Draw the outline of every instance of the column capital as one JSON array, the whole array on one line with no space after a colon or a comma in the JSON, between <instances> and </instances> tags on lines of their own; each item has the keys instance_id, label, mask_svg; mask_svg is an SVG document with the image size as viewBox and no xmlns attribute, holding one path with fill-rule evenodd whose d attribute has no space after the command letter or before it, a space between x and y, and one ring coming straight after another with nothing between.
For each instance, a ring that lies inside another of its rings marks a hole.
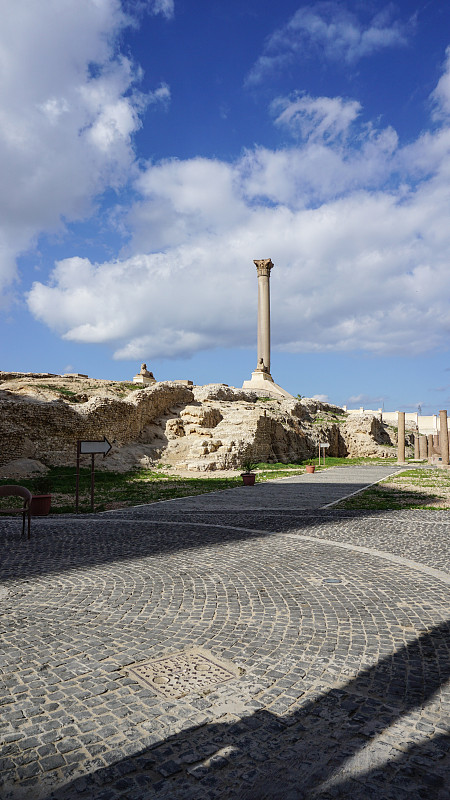
<instances>
[{"instance_id":1,"label":"column capital","mask_svg":"<svg viewBox=\"0 0 450 800\"><path fill-rule=\"evenodd\" d=\"M253 264L254 263L257 269L257 273L258 277L263 276L270 277L270 272L274 265L271 259L268 259L254 260Z\"/></svg>"}]
</instances>

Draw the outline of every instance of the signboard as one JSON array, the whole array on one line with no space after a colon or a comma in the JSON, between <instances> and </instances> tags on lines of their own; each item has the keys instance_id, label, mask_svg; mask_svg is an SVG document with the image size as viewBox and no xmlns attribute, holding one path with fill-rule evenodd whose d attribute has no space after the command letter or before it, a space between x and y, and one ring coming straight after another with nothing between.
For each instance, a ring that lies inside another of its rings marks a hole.
<instances>
[{"instance_id":1,"label":"signboard","mask_svg":"<svg viewBox=\"0 0 450 800\"><path fill-rule=\"evenodd\" d=\"M322 452L323 458L323 463L325 466L325 449L330 447L330 444L327 442L319 442L319 446L318 457L319 455L318 462L319 467L321 463L321 448L323 448L323 454Z\"/></svg>"},{"instance_id":2,"label":"signboard","mask_svg":"<svg viewBox=\"0 0 450 800\"><path fill-rule=\"evenodd\" d=\"M80 454L98 454L103 453L104 456L109 452L112 446L106 438L105 436L104 439L99 441L94 441L88 440L84 441L80 440L79 443L79 450Z\"/></svg>"},{"instance_id":3,"label":"signboard","mask_svg":"<svg viewBox=\"0 0 450 800\"><path fill-rule=\"evenodd\" d=\"M94 512L94 459L96 454L103 454L104 457L110 451L112 446L104 436L103 440L77 440L77 460L76 483L76 494L75 505L76 513L78 513L79 503L79 482L80 460L80 456L86 454L91 455L91 511Z\"/></svg>"}]
</instances>

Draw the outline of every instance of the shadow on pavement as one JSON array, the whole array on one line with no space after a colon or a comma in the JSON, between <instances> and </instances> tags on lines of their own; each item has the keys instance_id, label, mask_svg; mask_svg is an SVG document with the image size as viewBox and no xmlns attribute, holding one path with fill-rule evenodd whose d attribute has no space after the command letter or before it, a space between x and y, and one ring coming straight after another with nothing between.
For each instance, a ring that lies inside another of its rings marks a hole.
<instances>
[{"instance_id":1,"label":"shadow on pavement","mask_svg":"<svg viewBox=\"0 0 450 800\"><path fill-rule=\"evenodd\" d=\"M0 579L24 578L107 564L112 562L172 553L197 548L242 541L295 530L310 533L318 523L332 526L338 519L375 518L387 512L370 509L353 510L291 510L280 503L280 508L271 510L208 508L187 508L175 501L133 508L127 511L96 515L47 518L41 521L34 517L30 542L20 537L21 529L16 520L0 519L0 542L3 558L0 568Z\"/></svg>"},{"instance_id":2,"label":"shadow on pavement","mask_svg":"<svg viewBox=\"0 0 450 800\"><path fill-rule=\"evenodd\" d=\"M176 800L210 798L249 800L306 800L331 798L393 800L415 800L420 798L448 800L448 771L450 767L450 738L438 731L433 739L427 722L402 729L400 741L378 738L387 728L400 723L409 712L416 712L435 695L450 677L450 624L446 622L432 629L360 673L343 688L331 688L315 701L309 701L289 717L279 718L264 709L235 722L214 723L184 731L161 742L156 741L145 750L122 759L117 751L112 764L79 778L47 795L46 800L88 800L162 797Z\"/></svg>"}]
</instances>

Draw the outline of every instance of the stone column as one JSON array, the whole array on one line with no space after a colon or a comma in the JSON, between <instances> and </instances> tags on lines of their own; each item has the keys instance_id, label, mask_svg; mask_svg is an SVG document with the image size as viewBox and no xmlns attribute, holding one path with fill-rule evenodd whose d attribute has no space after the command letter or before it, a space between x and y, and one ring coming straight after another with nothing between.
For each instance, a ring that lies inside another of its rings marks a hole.
<instances>
[{"instance_id":1,"label":"stone column","mask_svg":"<svg viewBox=\"0 0 450 800\"><path fill-rule=\"evenodd\" d=\"M426 435L422 434L423 435L419 435L419 456L421 460L426 459L427 457L427 439Z\"/></svg>"},{"instance_id":2,"label":"stone column","mask_svg":"<svg viewBox=\"0 0 450 800\"><path fill-rule=\"evenodd\" d=\"M442 462L443 465L449 465L449 444L448 429L447 414L447 410L442 410L439 412L440 422L440 446Z\"/></svg>"},{"instance_id":3,"label":"stone column","mask_svg":"<svg viewBox=\"0 0 450 800\"><path fill-rule=\"evenodd\" d=\"M400 412L399 410L398 415L398 463L405 463L405 412Z\"/></svg>"},{"instance_id":4,"label":"stone column","mask_svg":"<svg viewBox=\"0 0 450 800\"><path fill-rule=\"evenodd\" d=\"M414 435L414 460L420 460L419 436L419 435L417 431Z\"/></svg>"},{"instance_id":5,"label":"stone column","mask_svg":"<svg viewBox=\"0 0 450 800\"><path fill-rule=\"evenodd\" d=\"M431 459L433 454L433 437L432 433L427 435L427 440L428 458Z\"/></svg>"},{"instance_id":6,"label":"stone column","mask_svg":"<svg viewBox=\"0 0 450 800\"><path fill-rule=\"evenodd\" d=\"M254 260L257 270L258 280L258 316L257 339L257 365L256 370L270 373L270 288L269 284L270 276L270 272L274 265L270 259L263 259L261 260Z\"/></svg>"}]
</instances>

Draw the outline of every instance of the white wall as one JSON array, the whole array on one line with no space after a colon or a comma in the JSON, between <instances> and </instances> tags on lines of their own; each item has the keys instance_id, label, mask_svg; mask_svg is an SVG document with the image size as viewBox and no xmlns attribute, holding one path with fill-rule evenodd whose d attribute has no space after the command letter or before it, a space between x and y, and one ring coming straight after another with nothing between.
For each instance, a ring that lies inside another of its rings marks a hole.
<instances>
[{"instance_id":1,"label":"white wall","mask_svg":"<svg viewBox=\"0 0 450 800\"><path fill-rule=\"evenodd\" d=\"M424 416L420 415L416 412L407 412L405 415L405 425L408 429L418 425L419 433L424 435L431 434L437 434L440 429L440 420L438 415L434 415ZM365 414L377 416L384 422L389 425L398 426L398 411L388 412L381 409L374 410L361 408L357 409L349 409L344 406L344 410L349 414ZM447 418L447 424L450 431L450 418Z\"/></svg>"}]
</instances>

